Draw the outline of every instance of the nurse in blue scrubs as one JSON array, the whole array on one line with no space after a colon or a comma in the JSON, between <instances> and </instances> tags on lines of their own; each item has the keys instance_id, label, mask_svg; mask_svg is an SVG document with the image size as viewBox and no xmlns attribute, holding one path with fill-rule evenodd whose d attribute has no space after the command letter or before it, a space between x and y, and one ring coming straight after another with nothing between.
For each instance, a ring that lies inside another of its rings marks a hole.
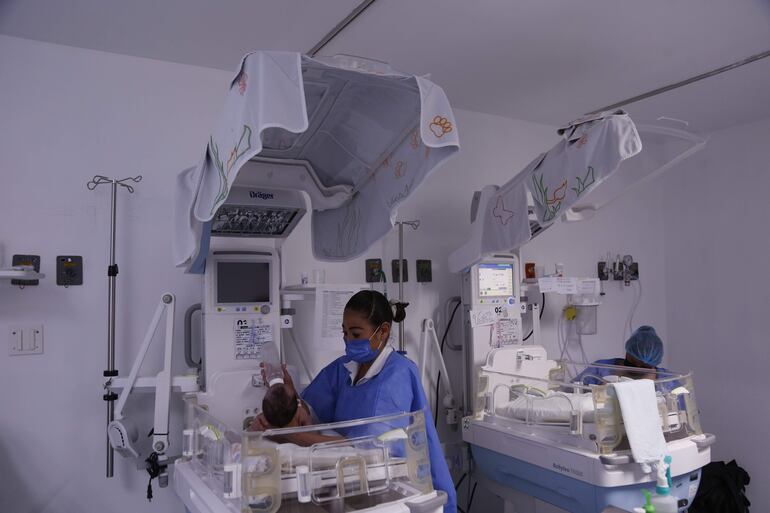
<instances>
[{"instance_id":1,"label":"nurse in blue scrubs","mask_svg":"<svg viewBox=\"0 0 770 513\"><path fill-rule=\"evenodd\" d=\"M659 366L663 357L663 342L658 336L654 328L650 326L641 326L634 331L625 344L626 353L624 358L613 358L597 360L576 377L573 381L585 385L597 385L604 384L606 376L619 374L619 370L601 366L608 365L618 367L627 367L634 370L628 376L637 379L645 378L654 380L662 373L668 373L667 369Z\"/></svg>"},{"instance_id":2,"label":"nurse in blue scrubs","mask_svg":"<svg viewBox=\"0 0 770 513\"><path fill-rule=\"evenodd\" d=\"M344 310L342 330L346 353L324 368L301 394L302 401L309 406L315 421L322 423L339 422L377 416L422 410L425 415L433 485L435 489L446 491L448 498L444 513L456 512L456 493L440 444L416 365L412 361L395 351L388 343L393 322L401 322L406 314L402 309L395 314L385 296L374 290L364 290L351 297ZM340 434L348 438L379 434L392 428L371 424L342 430ZM336 438L317 433L302 433L303 440L291 440L304 446Z\"/></svg>"}]
</instances>

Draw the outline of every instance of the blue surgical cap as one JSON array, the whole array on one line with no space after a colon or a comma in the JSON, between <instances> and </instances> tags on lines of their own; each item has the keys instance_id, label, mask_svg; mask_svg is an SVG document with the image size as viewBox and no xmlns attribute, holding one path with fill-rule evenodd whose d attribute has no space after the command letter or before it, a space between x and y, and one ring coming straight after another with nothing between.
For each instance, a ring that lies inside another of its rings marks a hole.
<instances>
[{"instance_id":1,"label":"blue surgical cap","mask_svg":"<svg viewBox=\"0 0 770 513\"><path fill-rule=\"evenodd\" d=\"M648 365L656 367L661 363L663 355L663 343L656 333L654 328L650 326L640 326L630 337L625 344L626 353Z\"/></svg>"}]
</instances>

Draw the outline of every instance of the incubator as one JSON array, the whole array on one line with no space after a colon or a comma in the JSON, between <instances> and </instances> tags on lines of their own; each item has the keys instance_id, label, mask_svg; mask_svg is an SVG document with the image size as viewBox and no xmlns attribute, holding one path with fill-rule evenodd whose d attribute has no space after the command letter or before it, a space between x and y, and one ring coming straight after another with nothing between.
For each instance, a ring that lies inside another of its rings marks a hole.
<instances>
[{"instance_id":1,"label":"incubator","mask_svg":"<svg viewBox=\"0 0 770 513\"><path fill-rule=\"evenodd\" d=\"M659 419L666 443L666 452L673 458L671 495L677 499L680 511L684 511L693 499L698 487L701 468L710 462L710 447L716 438L702 432L696 401L692 375L619 366L589 365L548 359L545 349L539 346L512 346L491 351L479 372L473 414L464 420L463 439L470 444L475 462L487 485L503 497L515 495L512 490L537 498L572 512L596 512L612 506L630 511L641 502L642 489L654 488L655 477L633 459L614 383L643 378L653 378ZM593 377L592 372L601 375L599 385L582 385L580 378Z\"/></svg>"},{"instance_id":2,"label":"incubator","mask_svg":"<svg viewBox=\"0 0 770 513\"><path fill-rule=\"evenodd\" d=\"M446 499L443 492L434 491L432 485L424 416L422 412L397 414L339 423L277 429L261 432L245 431L229 426L209 413L204 404L198 404L194 395L186 398L186 416L183 458L175 463L174 486L184 504L191 512L224 513L272 513L279 510L285 512L356 511L373 509L388 512L441 512ZM319 443L306 447L290 443L292 436L310 433L326 434L368 424L367 431L381 434Z\"/></svg>"}]
</instances>

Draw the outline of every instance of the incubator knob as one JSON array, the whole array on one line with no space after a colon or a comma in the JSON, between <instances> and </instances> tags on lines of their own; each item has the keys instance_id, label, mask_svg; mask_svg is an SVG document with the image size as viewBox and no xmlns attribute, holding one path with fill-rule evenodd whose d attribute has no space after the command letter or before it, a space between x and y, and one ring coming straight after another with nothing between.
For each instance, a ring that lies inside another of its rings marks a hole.
<instances>
[{"instance_id":1,"label":"incubator knob","mask_svg":"<svg viewBox=\"0 0 770 513\"><path fill-rule=\"evenodd\" d=\"M260 308L260 312L265 315L269 314L270 310L270 306L268 305L264 305Z\"/></svg>"}]
</instances>

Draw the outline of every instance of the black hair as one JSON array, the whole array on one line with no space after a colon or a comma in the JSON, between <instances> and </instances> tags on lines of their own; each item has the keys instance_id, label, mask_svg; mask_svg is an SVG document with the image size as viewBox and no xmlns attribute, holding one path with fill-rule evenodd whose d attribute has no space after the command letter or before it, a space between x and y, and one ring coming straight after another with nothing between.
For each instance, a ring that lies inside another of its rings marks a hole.
<instances>
[{"instance_id":1,"label":"black hair","mask_svg":"<svg viewBox=\"0 0 770 513\"><path fill-rule=\"evenodd\" d=\"M383 294L375 290L362 290L352 296L345 306L345 310L355 312L359 314L371 324L374 329L386 322L390 323L403 321L406 315L405 309L408 304L397 303L392 306Z\"/></svg>"},{"instance_id":2,"label":"black hair","mask_svg":"<svg viewBox=\"0 0 770 513\"><path fill-rule=\"evenodd\" d=\"M269 424L274 427L283 427L289 424L296 414L298 407L298 401L296 395L290 394L288 390L284 385L279 383L270 387L263 398L262 407L262 413Z\"/></svg>"}]
</instances>

